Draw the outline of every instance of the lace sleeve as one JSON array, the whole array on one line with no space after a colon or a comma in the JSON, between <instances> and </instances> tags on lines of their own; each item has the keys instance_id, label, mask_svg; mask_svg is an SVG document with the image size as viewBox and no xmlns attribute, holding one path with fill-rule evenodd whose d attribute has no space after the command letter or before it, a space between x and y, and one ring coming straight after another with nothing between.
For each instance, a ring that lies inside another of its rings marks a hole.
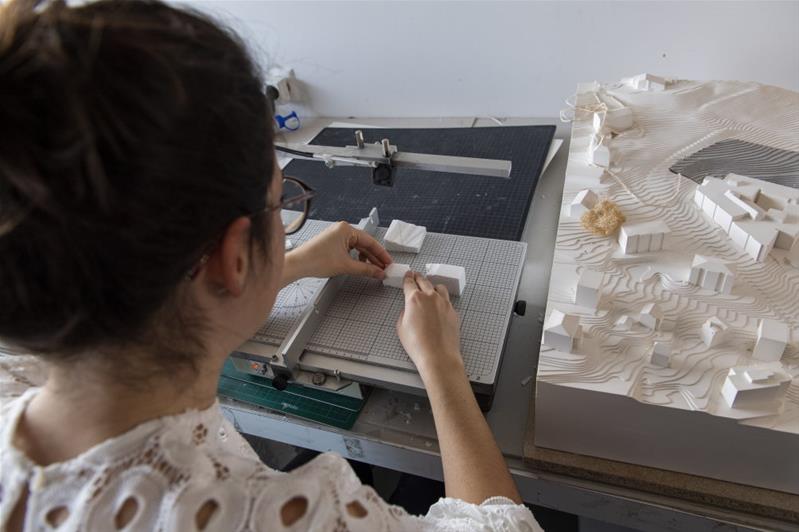
<instances>
[{"instance_id":1,"label":"lace sleeve","mask_svg":"<svg viewBox=\"0 0 799 532\"><path fill-rule=\"evenodd\" d=\"M537 532L542 530L528 509L502 497L490 498L480 505L470 504L457 499L443 498L433 505L426 516L412 516L399 507L390 505L380 498L372 488L362 485L348 463L337 455L328 453L322 455L287 475L279 498L270 490L264 490L254 502L250 529L255 530L275 530L278 522L286 530L324 529L338 532L457 531L471 530L513 532ZM294 511L285 512L290 505ZM273 476L269 482L276 482Z\"/></svg>"}]
</instances>

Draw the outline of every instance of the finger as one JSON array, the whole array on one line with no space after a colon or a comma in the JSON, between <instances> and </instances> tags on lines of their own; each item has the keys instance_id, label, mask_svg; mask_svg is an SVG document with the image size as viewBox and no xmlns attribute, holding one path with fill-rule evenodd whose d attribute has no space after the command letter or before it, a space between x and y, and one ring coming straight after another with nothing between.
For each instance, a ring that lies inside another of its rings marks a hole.
<instances>
[{"instance_id":1,"label":"finger","mask_svg":"<svg viewBox=\"0 0 799 532\"><path fill-rule=\"evenodd\" d=\"M410 298L413 293L419 290L418 286L415 279L413 271L408 271L405 275L403 281L403 289L406 301Z\"/></svg>"},{"instance_id":2,"label":"finger","mask_svg":"<svg viewBox=\"0 0 799 532\"><path fill-rule=\"evenodd\" d=\"M370 235L363 231L353 228L353 232L349 242L351 247L371 255L375 258L375 262L384 265L392 264L392 258L382 245Z\"/></svg>"},{"instance_id":3,"label":"finger","mask_svg":"<svg viewBox=\"0 0 799 532\"><path fill-rule=\"evenodd\" d=\"M363 262L351 259L347 266L347 273L354 275L369 277L381 280L385 278L385 274L384 269L369 262Z\"/></svg>"},{"instance_id":4,"label":"finger","mask_svg":"<svg viewBox=\"0 0 799 532\"><path fill-rule=\"evenodd\" d=\"M422 292L426 294L434 294L435 290L431 282L420 273L415 273L414 276L417 284Z\"/></svg>"},{"instance_id":5,"label":"finger","mask_svg":"<svg viewBox=\"0 0 799 532\"><path fill-rule=\"evenodd\" d=\"M402 311L401 311L396 324L397 332L399 333L400 328L404 318L405 312L405 311L404 307Z\"/></svg>"},{"instance_id":6,"label":"finger","mask_svg":"<svg viewBox=\"0 0 799 532\"><path fill-rule=\"evenodd\" d=\"M445 286L441 284L439 284L435 286L435 291L441 295L445 300L449 302L450 300L449 292Z\"/></svg>"},{"instance_id":7,"label":"finger","mask_svg":"<svg viewBox=\"0 0 799 532\"><path fill-rule=\"evenodd\" d=\"M378 267L385 268L388 264L383 263L380 259L367 251L368 252L363 252L359 253L361 260L367 260Z\"/></svg>"}]
</instances>

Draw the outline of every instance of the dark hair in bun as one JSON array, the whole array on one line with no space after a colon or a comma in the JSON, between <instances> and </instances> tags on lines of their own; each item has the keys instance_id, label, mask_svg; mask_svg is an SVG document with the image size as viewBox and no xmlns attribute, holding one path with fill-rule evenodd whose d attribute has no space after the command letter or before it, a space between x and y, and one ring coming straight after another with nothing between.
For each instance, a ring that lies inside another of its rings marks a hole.
<instances>
[{"instance_id":1,"label":"dark hair in bun","mask_svg":"<svg viewBox=\"0 0 799 532\"><path fill-rule=\"evenodd\" d=\"M70 8L62 2L13 1L0 8L0 342L59 359L90 351L105 351L132 346L157 347L160 360L190 362L202 346L202 316L178 298L178 285L208 247L234 218L263 209L274 165L272 113L257 66L236 36L205 16L150 0L104 0ZM265 252L268 232L265 216L255 216L251 238Z\"/></svg>"}]
</instances>

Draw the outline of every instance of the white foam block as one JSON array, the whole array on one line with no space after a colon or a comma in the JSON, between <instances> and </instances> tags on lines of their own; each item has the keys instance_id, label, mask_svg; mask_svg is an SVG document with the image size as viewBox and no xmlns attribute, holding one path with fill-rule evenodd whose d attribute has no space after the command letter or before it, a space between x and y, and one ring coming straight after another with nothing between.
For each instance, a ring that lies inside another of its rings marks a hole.
<instances>
[{"instance_id":1,"label":"white foam block","mask_svg":"<svg viewBox=\"0 0 799 532\"><path fill-rule=\"evenodd\" d=\"M433 263L426 265L426 276L433 285L441 284L446 287L450 295L457 296L461 296L466 284L466 276L464 267L453 265Z\"/></svg>"},{"instance_id":2,"label":"white foam block","mask_svg":"<svg viewBox=\"0 0 799 532\"><path fill-rule=\"evenodd\" d=\"M426 228L423 226L419 226L394 219L385 234L384 239L385 248L390 251L414 253L419 253L426 235Z\"/></svg>"},{"instance_id":3,"label":"white foam block","mask_svg":"<svg viewBox=\"0 0 799 532\"><path fill-rule=\"evenodd\" d=\"M383 285L402 289L405 275L410 269L410 266L406 264L392 263L387 266L384 271L385 273L385 277L383 281Z\"/></svg>"}]
</instances>

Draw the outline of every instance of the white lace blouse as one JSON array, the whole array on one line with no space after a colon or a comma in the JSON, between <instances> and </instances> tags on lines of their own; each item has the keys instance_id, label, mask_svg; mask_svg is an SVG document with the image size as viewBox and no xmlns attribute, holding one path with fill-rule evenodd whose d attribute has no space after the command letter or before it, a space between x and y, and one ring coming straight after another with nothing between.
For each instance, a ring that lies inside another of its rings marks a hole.
<instances>
[{"instance_id":1,"label":"white lace blouse","mask_svg":"<svg viewBox=\"0 0 799 532\"><path fill-rule=\"evenodd\" d=\"M367 532L416 530L532 532L541 530L528 509L499 496L476 505L445 497L432 506L426 516L413 516L383 501L372 488L361 484L347 462L338 455L326 453L288 474L269 469L223 416L217 403L207 409L148 421L117 437L107 440L69 461L39 467L11 444L17 421L38 389L31 388L0 408L0 530L4 529L13 509L28 486L26 531L54 530L54 518L58 516L58 531L133 531L154 530L196 531L199 510L210 503L215 508L203 531L309 530ZM281 508L292 499L299 499L303 514L287 527L281 518ZM26 384L0 378L0 397L12 395ZM136 508L120 521L122 506Z\"/></svg>"}]
</instances>

